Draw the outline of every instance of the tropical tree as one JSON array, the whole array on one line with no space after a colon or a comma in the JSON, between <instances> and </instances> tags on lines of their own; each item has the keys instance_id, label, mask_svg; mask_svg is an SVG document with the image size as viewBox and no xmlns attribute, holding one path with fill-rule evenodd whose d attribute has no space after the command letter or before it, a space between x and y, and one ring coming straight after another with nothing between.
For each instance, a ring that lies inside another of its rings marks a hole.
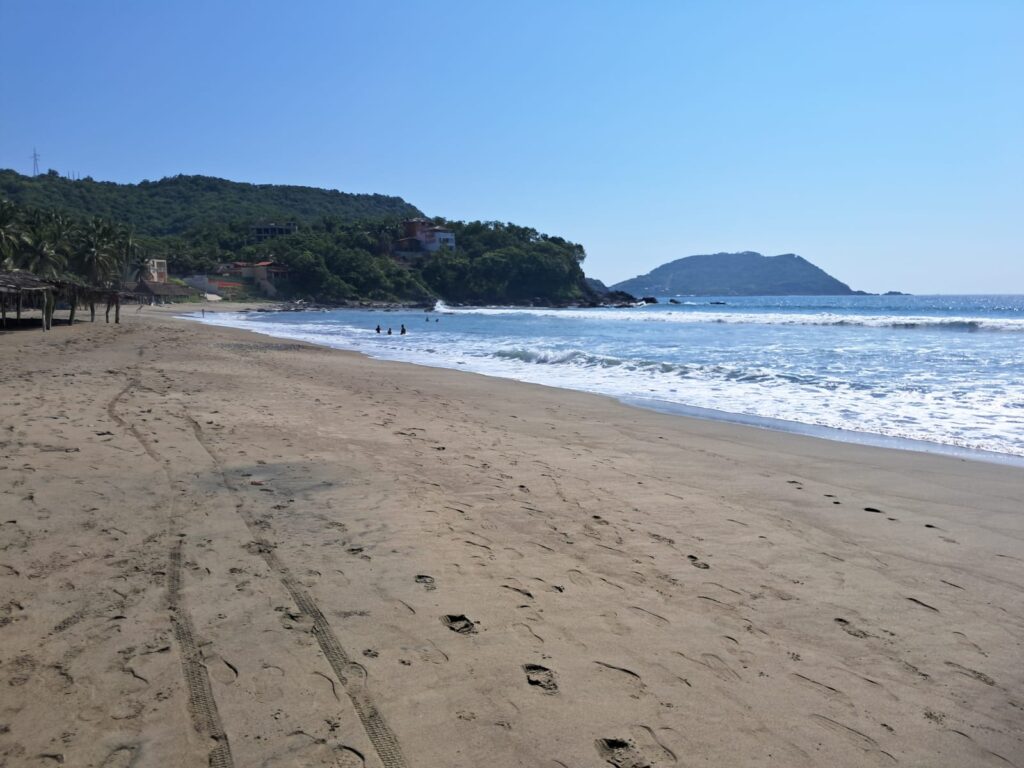
<instances>
[{"instance_id":1,"label":"tropical tree","mask_svg":"<svg viewBox=\"0 0 1024 768\"><path fill-rule=\"evenodd\" d=\"M126 264L126 271L129 278L136 281L140 281L146 279L150 276L150 262L151 258L149 252L142 248L133 248L129 261Z\"/></svg>"},{"instance_id":2,"label":"tropical tree","mask_svg":"<svg viewBox=\"0 0 1024 768\"><path fill-rule=\"evenodd\" d=\"M16 257L24 241L24 233L20 222L19 209L8 200L0 199L0 268L10 268L14 266Z\"/></svg>"},{"instance_id":3,"label":"tropical tree","mask_svg":"<svg viewBox=\"0 0 1024 768\"><path fill-rule=\"evenodd\" d=\"M114 228L114 237L117 256L119 266L122 270L129 267L134 271L137 279L141 279L138 267L140 259L140 252L131 226L121 225ZM146 269L148 269L148 256L143 259L147 264Z\"/></svg>"},{"instance_id":4,"label":"tropical tree","mask_svg":"<svg viewBox=\"0 0 1024 768\"><path fill-rule=\"evenodd\" d=\"M32 209L26 218L24 234L24 239L19 248L15 260L16 266L26 269L41 277L48 278L57 277L63 273L67 262L54 244L48 216L40 211Z\"/></svg>"},{"instance_id":5,"label":"tropical tree","mask_svg":"<svg viewBox=\"0 0 1024 768\"><path fill-rule=\"evenodd\" d=\"M63 263L63 269L73 266L74 248L78 233L75 223L59 212L51 211L44 215L47 237L57 258Z\"/></svg>"},{"instance_id":6,"label":"tropical tree","mask_svg":"<svg viewBox=\"0 0 1024 768\"><path fill-rule=\"evenodd\" d=\"M118 245L115 236L115 229L109 222L99 217L94 217L82 228L76 245L74 263L76 272L92 286L106 286L117 273L119 268Z\"/></svg>"}]
</instances>

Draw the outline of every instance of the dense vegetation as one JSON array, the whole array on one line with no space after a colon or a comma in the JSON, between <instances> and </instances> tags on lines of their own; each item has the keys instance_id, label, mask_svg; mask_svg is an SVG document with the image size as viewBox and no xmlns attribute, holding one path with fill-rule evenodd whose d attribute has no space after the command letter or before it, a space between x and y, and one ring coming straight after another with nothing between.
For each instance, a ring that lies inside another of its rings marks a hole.
<instances>
[{"instance_id":1,"label":"dense vegetation","mask_svg":"<svg viewBox=\"0 0 1024 768\"><path fill-rule=\"evenodd\" d=\"M286 265L290 270L289 279L278 287L287 295L323 302L338 302L363 299L377 301L432 301L437 295L423 281L417 271L391 257L392 243L399 235L401 225L399 220L351 223L326 218L291 235L278 237L256 245L245 245L230 254L233 259L252 262L270 260Z\"/></svg>"},{"instance_id":2,"label":"dense vegetation","mask_svg":"<svg viewBox=\"0 0 1024 768\"><path fill-rule=\"evenodd\" d=\"M247 184L203 176L179 176L133 184L66 179L54 171L34 177L25 176L11 170L0 170L0 197L27 207L59 211L68 216L80 218L99 216L130 226L138 235L192 237L205 231L223 229L230 223L246 223L258 221L294 221L308 224L324 216L348 222L369 219L402 218L421 215L417 209L400 198L373 194L350 194L332 190L296 186Z\"/></svg>"},{"instance_id":3,"label":"dense vegetation","mask_svg":"<svg viewBox=\"0 0 1024 768\"><path fill-rule=\"evenodd\" d=\"M118 244L107 249L120 255L97 278L108 281L127 262L140 262L147 258L165 258L172 274L208 273L224 262L272 260L290 267L287 281L277 284L284 296L326 302L363 300L421 302L437 299L463 303L563 303L590 300L595 296L586 285L581 266L585 254L582 246L517 225L497 222L436 222L454 230L457 249L396 258L395 243L401 236L401 221L420 212L398 198L375 195L353 195L309 188L240 184L204 177L181 177L132 185L62 179L56 173L30 178L11 171L0 171L0 200L7 196L16 239L50 243L50 252L64 254L46 268L51 275L75 268L74 247L60 245L69 239L62 232L84 232L102 219ZM298 222L298 232L254 244L250 226L265 220ZM15 263L29 269L34 262L19 258Z\"/></svg>"},{"instance_id":4,"label":"dense vegetation","mask_svg":"<svg viewBox=\"0 0 1024 768\"><path fill-rule=\"evenodd\" d=\"M559 238L542 234L531 228L496 222L444 222L455 233L457 248L453 251L444 249L427 257L423 263L422 272L425 282L447 300L469 303L517 304L522 303L567 303L591 298L591 292L586 286L581 264L585 257L583 246Z\"/></svg>"},{"instance_id":5,"label":"dense vegetation","mask_svg":"<svg viewBox=\"0 0 1024 768\"><path fill-rule=\"evenodd\" d=\"M0 269L23 269L45 278L58 278L96 287L116 287L125 271L139 273L145 262L145 254L139 250L130 230L100 217L79 221L59 213L21 207L0 198Z\"/></svg>"},{"instance_id":6,"label":"dense vegetation","mask_svg":"<svg viewBox=\"0 0 1024 768\"><path fill-rule=\"evenodd\" d=\"M689 256L663 265L648 273L614 285L615 289L627 291L633 294L663 296L674 295L736 296L743 295L848 295L854 293L849 287L800 256L790 254L768 257L752 252Z\"/></svg>"},{"instance_id":7,"label":"dense vegetation","mask_svg":"<svg viewBox=\"0 0 1024 768\"><path fill-rule=\"evenodd\" d=\"M244 261L273 260L287 265L291 271L288 289L295 296L308 296L325 302L357 299L419 301L442 298L449 302L510 304L525 303L565 303L590 298L580 265L585 255L582 246L542 234L533 229L499 222L447 222L441 219L434 220L454 230L458 247L396 260L393 251L401 230L400 221L362 222L351 224L325 219L297 233L240 248L236 257Z\"/></svg>"}]
</instances>

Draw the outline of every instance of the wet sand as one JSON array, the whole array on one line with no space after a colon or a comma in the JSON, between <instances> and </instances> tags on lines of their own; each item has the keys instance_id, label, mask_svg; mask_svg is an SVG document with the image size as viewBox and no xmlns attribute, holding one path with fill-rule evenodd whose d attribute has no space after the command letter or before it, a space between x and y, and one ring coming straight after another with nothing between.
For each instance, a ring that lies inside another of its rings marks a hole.
<instances>
[{"instance_id":1,"label":"wet sand","mask_svg":"<svg viewBox=\"0 0 1024 768\"><path fill-rule=\"evenodd\" d=\"M1024 469L862 446L632 409L602 397L396 363L126 310L122 326L100 324L0 336L0 766L512 766L1024 766Z\"/></svg>"}]
</instances>

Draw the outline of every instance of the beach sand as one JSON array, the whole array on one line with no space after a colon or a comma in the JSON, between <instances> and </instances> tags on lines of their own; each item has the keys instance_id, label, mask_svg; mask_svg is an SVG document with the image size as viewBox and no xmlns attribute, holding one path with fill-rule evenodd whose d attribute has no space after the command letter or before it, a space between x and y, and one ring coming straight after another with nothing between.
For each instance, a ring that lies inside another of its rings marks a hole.
<instances>
[{"instance_id":1,"label":"beach sand","mask_svg":"<svg viewBox=\"0 0 1024 768\"><path fill-rule=\"evenodd\" d=\"M643 411L601 397L362 357L126 309L123 325L90 324L0 335L0 766L498 766L1024 766L1024 469L850 444Z\"/></svg>"}]
</instances>

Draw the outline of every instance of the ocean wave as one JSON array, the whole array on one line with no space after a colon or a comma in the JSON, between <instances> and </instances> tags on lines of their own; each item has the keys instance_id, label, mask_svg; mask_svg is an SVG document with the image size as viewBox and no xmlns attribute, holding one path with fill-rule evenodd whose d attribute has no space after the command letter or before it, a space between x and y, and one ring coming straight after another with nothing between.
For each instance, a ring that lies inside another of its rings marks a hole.
<instances>
[{"instance_id":1,"label":"ocean wave","mask_svg":"<svg viewBox=\"0 0 1024 768\"><path fill-rule=\"evenodd\" d=\"M596 355L580 350L546 350L534 348L518 348L499 349L489 353L493 357L509 360L517 360L521 362L549 365L574 364L585 366L609 367L621 365L626 361L618 358Z\"/></svg>"},{"instance_id":2,"label":"ocean wave","mask_svg":"<svg viewBox=\"0 0 1024 768\"><path fill-rule=\"evenodd\" d=\"M1024 332L1024 318L1010 318L879 315L825 313L768 313L696 311L661 309L654 310L638 309L596 309L592 310L488 307L484 308L445 308L447 312L455 314L482 315L530 316L568 319L609 321L696 324L700 323L854 327L885 328L905 330L925 329L967 332Z\"/></svg>"},{"instance_id":3,"label":"ocean wave","mask_svg":"<svg viewBox=\"0 0 1024 768\"><path fill-rule=\"evenodd\" d=\"M625 334L606 334L606 328L566 328L557 323L538 323L524 339L503 323L442 323L433 333L383 337L373 331L379 315L347 312L321 316L207 313L205 323L247 328L265 334L360 351L376 357L442 367L655 403L667 403L763 418L911 439L1024 456L1024 380L1014 374L1020 363L1006 358L1008 364L986 360L991 349L1012 347L996 338L928 339L924 345L905 335L899 344L866 345L826 343L823 354L816 354L811 340L829 333L810 334L796 351L785 343L765 354L720 354L713 341L688 347L665 346L663 333L644 334L639 326ZM670 313L653 310L620 310L647 320L664 320ZM548 316L583 311L511 310ZM951 356L951 363L933 369L936 355ZM510 310L455 310L444 311L506 313ZM900 350L900 359L889 359L885 350ZM908 366L907 354L925 357ZM609 311L589 313L608 321ZM836 316L848 325L853 317ZM701 313L719 319L721 313ZM911 318L891 318L906 324Z\"/></svg>"},{"instance_id":4,"label":"ocean wave","mask_svg":"<svg viewBox=\"0 0 1024 768\"><path fill-rule=\"evenodd\" d=\"M844 389L862 391L872 389L869 385L800 371L771 369L761 366L744 367L719 364L685 364L639 358L622 358L597 354L579 349L547 349L535 347L510 347L493 350L482 350L475 356L542 366L565 366L580 369L619 369L625 372L665 375L670 375L680 378L767 385L793 385L829 391Z\"/></svg>"}]
</instances>

